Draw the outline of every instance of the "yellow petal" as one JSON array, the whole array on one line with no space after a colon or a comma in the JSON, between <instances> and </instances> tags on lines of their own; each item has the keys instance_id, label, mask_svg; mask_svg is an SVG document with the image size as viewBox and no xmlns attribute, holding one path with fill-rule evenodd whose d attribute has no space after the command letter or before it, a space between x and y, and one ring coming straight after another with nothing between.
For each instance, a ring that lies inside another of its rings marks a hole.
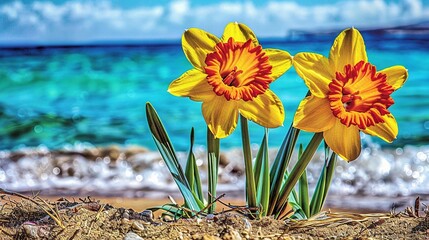
<instances>
[{"instance_id":1,"label":"yellow petal","mask_svg":"<svg viewBox=\"0 0 429 240\"><path fill-rule=\"evenodd\" d=\"M193 69L186 72L181 76L175 80L169 85L168 92L176 96L189 97L193 100L198 101L208 101L216 95L213 91L213 87L209 85L206 79L206 75L198 70Z\"/></svg>"},{"instance_id":2,"label":"yellow petal","mask_svg":"<svg viewBox=\"0 0 429 240\"><path fill-rule=\"evenodd\" d=\"M341 32L337 37L334 42L329 55L329 60L332 66L338 71L343 72L345 64L350 64L353 66L360 61L368 61L363 38L358 30L354 28L350 28Z\"/></svg>"},{"instance_id":3,"label":"yellow petal","mask_svg":"<svg viewBox=\"0 0 429 240\"><path fill-rule=\"evenodd\" d=\"M336 120L332 128L324 132L324 137L325 141L330 148L342 158L347 161L352 161L356 159L360 154L361 150L361 146L359 129L353 125L349 127L343 124L338 120Z\"/></svg>"},{"instance_id":4,"label":"yellow petal","mask_svg":"<svg viewBox=\"0 0 429 240\"><path fill-rule=\"evenodd\" d=\"M328 86L334 77L331 73L333 72L330 68L330 66L327 58L319 54L311 53L299 53L293 57L293 64L299 76L302 78L312 94L320 98L325 98L329 90Z\"/></svg>"},{"instance_id":5,"label":"yellow petal","mask_svg":"<svg viewBox=\"0 0 429 240\"><path fill-rule=\"evenodd\" d=\"M240 101L238 107L241 113L245 118L257 123L262 126L269 128L273 128L277 127L282 126L285 118L284 109L281 101L272 91L268 89L264 94L259 95L255 98L250 101Z\"/></svg>"},{"instance_id":6,"label":"yellow petal","mask_svg":"<svg viewBox=\"0 0 429 240\"><path fill-rule=\"evenodd\" d=\"M220 42L219 38L203 30L195 28L192 28L185 31L182 37L182 44L183 50L187 58L192 64L196 68L203 71L206 65L205 63L206 55L214 51L214 48L217 43Z\"/></svg>"},{"instance_id":7,"label":"yellow petal","mask_svg":"<svg viewBox=\"0 0 429 240\"><path fill-rule=\"evenodd\" d=\"M245 42L250 39L251 39L253 43L256 47L259 43L256 36L251 29L247 26L243 24L235 22L236 23L229 23L225 28L222 38L221 37L222 42L227 42L229 38L233 38L235 42Z\"/></svg>"},{"instance_id":8,"label":"yellow petal","mask_svg":"<svg viewBox=\"0 0 429 240\"><path fill-rule=\"evenodd\" d=\"M292 58L290 54L288 52L276 49L264 49L265 53L269 57L269 61L272 66L272 71L271 75L273 79L276 79L282 75L291 67L292 63Z\"/></svg>"},{"instance_id":9,"label":"yellow petal","mask_svg":"<svg viewBox=\"0 0 429 240\"><path fill-rule=\"evenodd\" d=\"M207 125L216 138L222 138L226 137L232 133L236 127L238 119L237 101L228 101L222 96L217 96L207 102L203 102L202 107L202 112Z\"/></svg>"},{"instance_id":10,"label":"yellow petal","mask_svg":"<svg viewBox=\"0 0 429 240\"><path fill-rule=\"evenodd\" d=\"M298 108L293 121L293 126L296 128L312 132L320 132L325 131L332 128L337 118L334 117L330 108L329 101L324 98L320 98L313 96L309 96L302 100Z\"/></svg>"},{"instance_id":11,"label":"yellow petal","mask_svg":"<svg viewBox=\"0 0 429 240\"><path fill-rule=\"evenodd\" d=\"M369 127L362 131L365 133L371 135L380 137L382 139L387 142L392 142L396 137L398 133L398 126L396 121L393 115L389 114L387 114L382 117L385 122L383 123L377 124L374 126Z\"/></svg>"},{"instance_id":12,"label":"yellow petal","mask_svg":"<svg viewBox=\"0 0 429 240\"><path fill-rule=\"evenodd\" d=\"M394 66L390 67L380 71L380 73L383 73L387 75L387 82L396 90L400 88L404 84L407 79L408 75L408 71L402 66Z\"/></svg>"}]
</instances>

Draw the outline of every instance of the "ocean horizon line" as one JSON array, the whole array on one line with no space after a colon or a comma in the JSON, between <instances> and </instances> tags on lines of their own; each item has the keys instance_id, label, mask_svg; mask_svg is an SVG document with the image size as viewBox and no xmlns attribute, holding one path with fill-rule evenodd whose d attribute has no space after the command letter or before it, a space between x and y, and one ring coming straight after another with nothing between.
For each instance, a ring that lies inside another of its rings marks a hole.
<instances>
[{"instance_id":1,"label":"ocean horizon line","mask_svg":"<svg viewBox=\"0 0 429 240\"><path fill-rule=\"evenodd\" d=\"M65 41L34 41L30 42L22 41L0 41L0 49L42 48L65 48L108 47L116 47L121 46L128 47L151 46L181 46L181 37L177 38L142 39L109 39ZM425 21L413 24L388 27L358 28L362 34L376 37L380 35L387 35L393 38L405 38L403 37L421 38L425 39L429 38L429 21ZM262 44L283 43L302 41L311 41L312 38L316 38L319 40L331 40L342 30L335 28L328 28L326 29L311 30L297 29L291 29L282 37L258 37L258 38Z\"/></svg>"}]
</instances>

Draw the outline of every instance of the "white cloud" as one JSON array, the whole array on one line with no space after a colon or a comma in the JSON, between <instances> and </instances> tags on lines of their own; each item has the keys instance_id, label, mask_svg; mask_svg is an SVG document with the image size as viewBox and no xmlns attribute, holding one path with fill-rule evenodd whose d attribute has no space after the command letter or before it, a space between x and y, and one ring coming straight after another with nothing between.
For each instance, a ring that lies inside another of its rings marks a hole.
<instances>
[{"instance_id":1,"label":"white cloud","mask_svg":"<svg viewBox=\"0 0 429 240\"><path fill-rule=\"evenodd\" d=\"M170 3L169 10L169 19L172 23L179 24L183 23L183 22L187 16L189 12L190 14L190 6L189 1L185 0L178 0Z\"/></svg>"},{"instance_id":2,"label":"white cloud","mask_svg":"<svg viewBox=\"0 0 429 240\"><path fill-rule=\"evenodd\" d=\"M0 41L8 42L15 41L87 41L102 40L180 38L183 30L192 27L198 27L218 35L222 33L224 26L229 22L236 21L246 23L260 36L283 36L291 29L300 29L309 30L347 27L352 26L364 28L390 26L411 23L429 19L429 9L424 7L421 0L402 0L398 1L378 0L346 0L330 5L320 5L304 6L295 2L271 1L263 5L255 6L251 1L239 2L222 2L206 5L192 5L189 0L172 0L168 5L140 6L130 9L126 9L114 6L108 1L87 1L69 0L60 5L44 1L37 1L27 4L17 1L0 5Z\"/></svg>"},{"instance_id":3,"label":"white cloud","mask_svg":"<svg viewBox=\"0 0 429 240\"><path fill-rule=\"evenodd\" d=\"M420 17L422 14L422 8L423 10L422 4L420 1L410 0L404 0L403 4L405 9L406 9L406 13L409 14L414 17Z\"/></svg>"}]
</instances>

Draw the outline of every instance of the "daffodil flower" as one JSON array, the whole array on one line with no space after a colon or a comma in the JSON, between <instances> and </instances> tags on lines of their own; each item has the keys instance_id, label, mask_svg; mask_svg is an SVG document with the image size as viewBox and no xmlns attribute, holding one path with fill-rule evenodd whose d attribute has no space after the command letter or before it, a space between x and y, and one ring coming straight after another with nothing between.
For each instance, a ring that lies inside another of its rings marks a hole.
<instances>
[{"instance_id":1,"label":"daffodil flower","mask_svg":"<svg viewBox=\"0 0 429 240\"><path fill-rule=\"evenodd\" d=\"M223 138L231 134L236 127L239 114L265 127L272 128L282 126L284 119L284 109L281 101L269 88L269 84L282 75L292 64L290 53L274 49L262 49L254 33L245 24L231 23L226 26L222 37L220 38L200 29L192 28L185 31L182 37L182 44L185 55L194 68L186 72L170 84L168 91L175 96L189 97L193 100L202 102L202 113L209 128L216 138Z\"/></svg>"},{"instance_id":2,"label":"daffodil flower","mask_svg":"<svg viewBox=\"0 0 429 240\"><path fill-rule=\"evenodd\" d=\"M345 30L335 39L328 58L314 53L298 53L294 58L294 67L312 93L301 102L294 118L294 126L300 129L313 132L323 132L324 139L329 147L347 161L351 161L357 158L361 152L360 131L379 137L385 141L392 142L398 134L398 124L388 108L394 103L391 94L402 86L406 80L408 75L407 70L402 66L395 66L379 71L368 61L363 38L357 29L352 28Z\"/></svg>"}]
</instances>

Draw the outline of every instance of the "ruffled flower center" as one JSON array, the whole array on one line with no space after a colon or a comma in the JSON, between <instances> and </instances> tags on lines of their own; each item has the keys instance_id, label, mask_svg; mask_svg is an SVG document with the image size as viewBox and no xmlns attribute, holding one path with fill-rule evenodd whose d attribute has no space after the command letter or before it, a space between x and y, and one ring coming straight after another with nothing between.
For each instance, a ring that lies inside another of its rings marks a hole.
<instances>
[{"instance_id":1,"label":"ruffled flower center","mask_svg":"<svg viewBox=\"0 0 429 240\"><path fill-rule=\"evenodd\" d=\"M341 123L349 127L353 125L357 126L362 130L379 123L384 123L382 116L390 113L388 109L394 102L390 96L394 90L392 86L387 83L385 74L376 72L376 67L363 61L361 61L354 66L345 65L344 72L336 72L336 76L329 85L329 89L328 98L330 102L330 107L334 115L340 119Z\"/></svg>"},{"instance_id":2,"label":"ruffled flower center","mask_svg":"<svg viewBox=\"0 0 429 240\"><path fill-rule=\"evenodd\" d=\"M207 54L205 61L206 65L205 70L207 77L208 83L213 87L213 91L219 96L223 96L228 100L241 100L248 101L265 92L268 88L273 79L270 74L272 67L269 61L269 57L266 55L261 46L254 46L251 40L244 42L235 42L233 38L229 38L227 42L220 42L216 44L214 52Z\"/></svg>"}]
</instances>

